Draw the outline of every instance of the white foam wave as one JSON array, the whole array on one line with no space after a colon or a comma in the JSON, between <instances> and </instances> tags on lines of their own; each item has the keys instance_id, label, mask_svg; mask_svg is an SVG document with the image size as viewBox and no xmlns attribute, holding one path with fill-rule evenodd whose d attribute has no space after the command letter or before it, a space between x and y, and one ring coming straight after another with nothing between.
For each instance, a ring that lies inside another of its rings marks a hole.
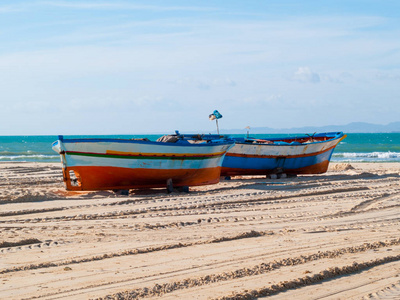
<instances>
[{"instance_id":1,"label":"white foam wave","mask_svg":"<svg viewBox=\"0 0 400 300\"><path fill-rule=\"evenodd\" d=\"M345 153L334 153L332 156L332 161L341 161L364 162L400 162L400 153L398 152L393 152L390 151L386 152L379 152L357 153L353 152Z\"/></svg>"},{"instance_id":2,"label":"white foam wave","mask_svg":"<svg viewBox=\"0 0 400 300\"><path fill-rule=\"evenodd\" d=\"M35 155L4 155L0 156L0 160L3 161L26 160L54 160L60 157L57 155L47 155L37 154Z\"/></svg>"},{"instance_id":3,"label":"white foam wave","mask_svg":"<svg viewBox=\"0 0 400 300\"><path fill-rule=\"evenodd\" d=\"M379 152L359 153L334 153L333 156L336 157L343 157L354 158L358 157L373 158L378 158L382 159L389 158L400 158L400 153L396 152L392 152L388 151L389 152Z\"/></svg>"}]
</instances>

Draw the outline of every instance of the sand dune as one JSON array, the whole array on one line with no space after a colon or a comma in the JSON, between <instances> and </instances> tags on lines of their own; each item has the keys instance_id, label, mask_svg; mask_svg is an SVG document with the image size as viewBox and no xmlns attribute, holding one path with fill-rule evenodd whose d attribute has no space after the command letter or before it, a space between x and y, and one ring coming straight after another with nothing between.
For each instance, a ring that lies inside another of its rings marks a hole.
<instances>
[{"instance_id":1,"label":"sand dune","mask_svg":"<svg viewBox=\"0 0 400 300\"><path fill-rule=\"evenodd\" d=\"M233 177L216 185L191 188L189 193L175 192L169 195L162 189L143 191L132 190L127 197L111 191L91 192L68 192L64 190L60 163L6 163L0 164L0 251L0 299L139 299L144 298L167 299L253 299L265 297L269 299L400 299L400 164L332 164L327 174L280 179L268 179L261 177Z\"/></svg>"}]
</instances>

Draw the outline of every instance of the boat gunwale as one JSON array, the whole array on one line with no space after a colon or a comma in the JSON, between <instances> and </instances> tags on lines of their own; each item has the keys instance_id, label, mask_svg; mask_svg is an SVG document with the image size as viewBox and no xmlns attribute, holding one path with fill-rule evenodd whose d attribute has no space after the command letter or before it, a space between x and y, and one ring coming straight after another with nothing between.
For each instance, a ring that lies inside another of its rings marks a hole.
<instances>
[{"instance_id":1,"label":"boat gunwale","mask_svg":"<svg viewBox=\"0 0 400 300\"><path fill-rule=\"evenodd\" d=\"M265 146L287 146L294 147L307 146L317 144L325 143L334 141L338 139L342 140L348 136L342 132L337 132L336 135L327 140L322 141L318 141L307 143L303 143L293 144L289 143L283 144L277 144L273 143L271 144L258 142L255 140L276 141L283 141L286 139L294 139L309 138L312 136L289 136L286 138L275 138L257 139L253 139L256 142L250 143L245 141L249 141L253 140L251 138L247 139L245 137L244 142L237 142L239 141L235 140L235 144L238 145L244 145ZM321 133L314 137L328 137L327 134L331 132L326 132L328 133Z\"/></svg>"},{"instance_id":2,"label":"boat gunwale","mask_svg":"<svg viewBox=\"0 0 400 300\"><path fill-rule=\"evenodd\" d=\"M225 145L232 145L236 142L232 141L220 141L210 140L209 143L206 139L204 143L193 144L189 143L175 143L165 142L149 141L135 140L125 139L93 138L85 138L81 139L60 139L52 143L53 147L57 145L60 140L63 143L112 143L131 144L158 145L163 146L196 147L222 146Z\"/></svg>"}]
</instances>

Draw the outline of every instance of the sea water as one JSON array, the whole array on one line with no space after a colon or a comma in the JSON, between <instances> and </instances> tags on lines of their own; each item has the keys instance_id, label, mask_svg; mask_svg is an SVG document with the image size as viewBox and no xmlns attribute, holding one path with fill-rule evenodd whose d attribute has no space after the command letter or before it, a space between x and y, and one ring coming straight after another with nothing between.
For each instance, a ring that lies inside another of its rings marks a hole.
<instances>
[{"instance_id":1,"label":"sea water","mask_svg":"<svg viewBox=\"0 0 400 300\"><path fill-rule=\"evenodd\" d=\"M346 139L340 142L333 153L331 161L336 162L400 162L400 133L348 133ZM0 136L0 161L52 162L56 162L60 161L59 155L53 151L51 147L53 142L57 140L57 136ZM162 135L108 135L106 136L65 136L65 138L123 138L127 139L134 138L147 138L154 141ZM290 136L286 134L257 134L251 136L255 138L263 138L285 136ZM230 136L239 137L244 137L244 135L236 134Z\"/></svg>"}]
</instances>

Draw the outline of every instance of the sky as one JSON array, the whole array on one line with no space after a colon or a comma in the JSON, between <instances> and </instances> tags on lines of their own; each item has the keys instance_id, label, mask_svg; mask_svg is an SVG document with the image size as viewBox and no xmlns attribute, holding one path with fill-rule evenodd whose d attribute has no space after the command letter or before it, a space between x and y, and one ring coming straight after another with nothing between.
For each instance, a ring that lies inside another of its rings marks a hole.
<instances>
[{"instance_id":1,"label":"sky","mask_svg":"<svg viewBox=\"0 0 400 300\"><path fill-rule=\"evenodd\" d=\"M247 126L254 127L286 128L309 126L340 125L356 122L383 124L400 121L400 0L335 0L315 1L279 0L151 1L57 1L1 1L0 3L0 135L107 134L173 133L173 131L207 133L215 130L215 121L209 121L208 116L216 109L224 116L219 122L220 129L243 129Z\"/></svg>"}]
</instances>

